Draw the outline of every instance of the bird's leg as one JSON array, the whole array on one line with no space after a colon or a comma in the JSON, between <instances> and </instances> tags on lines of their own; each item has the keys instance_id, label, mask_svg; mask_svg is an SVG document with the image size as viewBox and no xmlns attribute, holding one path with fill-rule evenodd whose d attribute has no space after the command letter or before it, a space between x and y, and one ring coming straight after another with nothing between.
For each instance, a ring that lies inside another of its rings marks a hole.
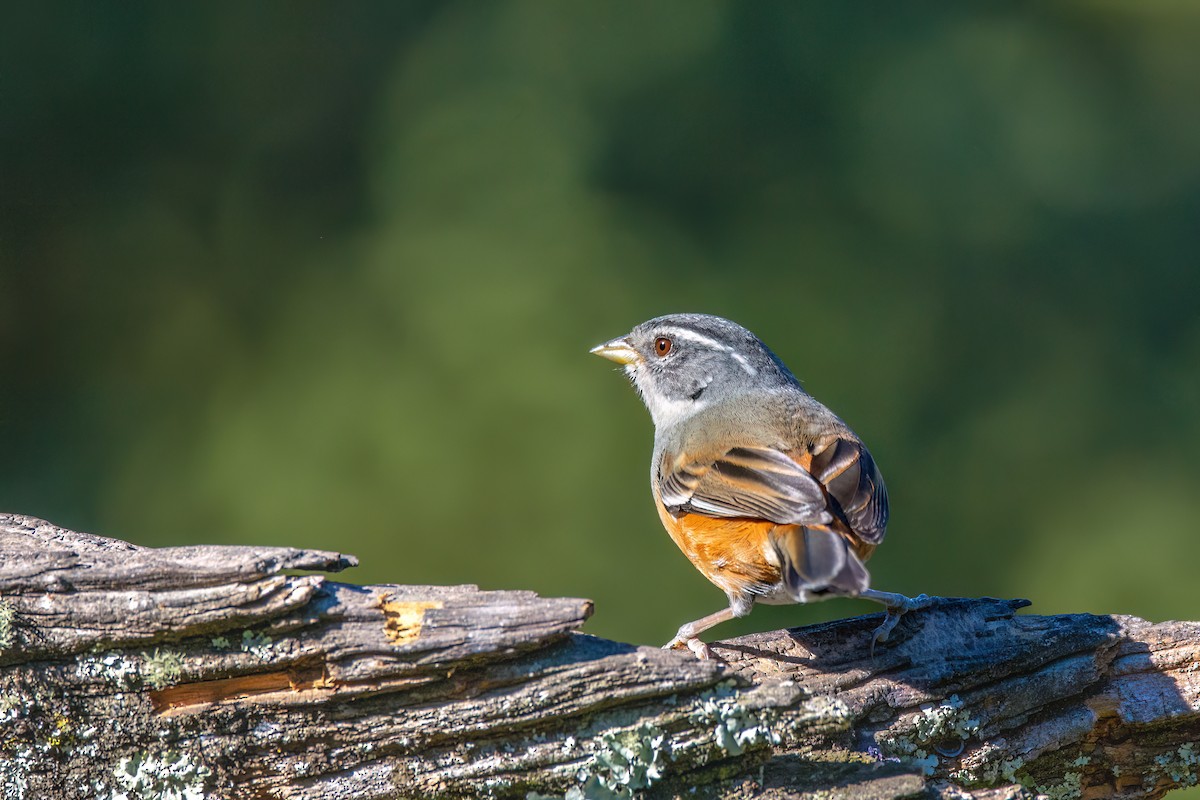
<instances>
[{"instance_id":1,"label":"bird's leg","mask_svg":"<svg viewBox=\"0 0 1200 800\"><path fill-rule=\"evenodd\" d=\"M698 638L699 634L719 624L732 619L735 615L734 607L728 607L694 621L685 624L680 627L676 635L663 649L673 649L686 647L702 660L712 660L718 658L709 646Z\"/></svg>"},{"instance_id":2,"label":"bird's leg","mask_svg":"<svg viewBox=\"0 0 1200 800\"><path fill-rule=\"evenodd\" d=\"M865 589L859 593L858 597L878 602L885 606L886 616L885 620L874 632L871 649L873 654L875 643L886 641L889 635L898 623L902 615L908 612L927 608L932 602L932 598L924 594L911 598L897 593L883 592L870 589Z\"/></svg>"}]
</instances>

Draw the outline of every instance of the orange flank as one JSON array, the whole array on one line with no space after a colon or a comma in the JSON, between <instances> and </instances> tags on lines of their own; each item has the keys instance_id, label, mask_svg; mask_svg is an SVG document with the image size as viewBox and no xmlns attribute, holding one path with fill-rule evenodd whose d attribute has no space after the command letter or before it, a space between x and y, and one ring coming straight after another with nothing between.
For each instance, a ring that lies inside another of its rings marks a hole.
<instances>
[{"instance_id":1,"label":"orange flank","mask_svg":"<svg viewBox=\"0 0 1200 800\"><path fill-rule=\"evenodd\" d=\"M740 593L746 591L756 593L752 587L768 588L780 583L779 565L768 562L766 554L770 548L769 536L777 528L791 526L778 526L772 522L745 518L714 518L696 514L685 514L677 518L660 506L660 518L675 543L691 562L706 578L726 592Z\"/></svg>"}]
</instances>

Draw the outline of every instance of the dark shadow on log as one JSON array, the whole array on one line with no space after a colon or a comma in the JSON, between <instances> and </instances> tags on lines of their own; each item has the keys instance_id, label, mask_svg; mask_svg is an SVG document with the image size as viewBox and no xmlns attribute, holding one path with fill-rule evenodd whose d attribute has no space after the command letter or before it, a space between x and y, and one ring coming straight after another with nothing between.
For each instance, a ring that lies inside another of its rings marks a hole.
<instances>
[{"instance_id":1,"label":"dark shadow on log","mask_svg":"<svg viewBox=\"0 0 1200 800\"><path fill-rule=\"evenodd\" d=\"M698 662L690 654L622 644L576 632L592 610L587 600L540 598L529 592L485 592L471 586L354 586L288 570L340 570L356 562L343 554L287 548L199 547L153 549L68 531L28 517L0 514L0 796L35 798L119 797L344 798L457 797L813 797L1018 797L1036 790L1056 798L1157 797L1173 787L1195 784L1200 757L1200 624L1093 615L1020 616L1026 600L938 599L930 609L908 615L872 657L869 639L880 615L749 636L713 645L727 663Z\"/></svg>"}]
</instances>

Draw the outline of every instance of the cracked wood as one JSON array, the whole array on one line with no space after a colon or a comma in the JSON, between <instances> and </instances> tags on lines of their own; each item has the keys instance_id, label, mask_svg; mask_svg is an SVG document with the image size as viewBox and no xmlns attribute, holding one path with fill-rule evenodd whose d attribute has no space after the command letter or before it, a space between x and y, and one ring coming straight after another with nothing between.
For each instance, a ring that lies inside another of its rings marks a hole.
<instances>
[{"instance_id":1,"label":"cracked wood","mask_svg":"<svg viewBox=\"0 0 1200 800\"><path fill-rule=\"evenodd\" d=\"M351 555L306 549L202 546L154 549L70 531L19 514L0 517L0 786L6 796L58 798L106 797L185 786L210 797L263 798L525 797L528 792L562 795L574 787L599 797L603 787L636 789L647 796L792 798L823 792L849 797L1019 797L1035 790L1058 798L1153 797L1196 780L1200 732L1200 624L1188 622L1152 623L1120 616L1018 614L1024 601L938 599L930 609L906 616L887 644L870 656L869 639L879 614L713 644L725 665L579 634L591 602L461 586L356 586L290 570L338 571L357 563Z\"/></svg>"}]
</instances>

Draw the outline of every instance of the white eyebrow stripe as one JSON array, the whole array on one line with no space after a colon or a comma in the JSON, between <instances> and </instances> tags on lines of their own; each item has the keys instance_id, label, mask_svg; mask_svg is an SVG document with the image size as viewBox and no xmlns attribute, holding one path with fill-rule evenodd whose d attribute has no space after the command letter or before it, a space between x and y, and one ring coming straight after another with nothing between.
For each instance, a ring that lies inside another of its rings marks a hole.
<instances>
[{"instance_id":1,"label":"white eyebrow stripe","mask_svg":"<svg viewBox=\"0 0 1200 800\"><path fill-rule=\"evenodd\" d=\"M733 358L746 373L752 376L757 376L757 369L743 356L724 343L687 329L677 328L671 328L664 331L678 338L685 339L696 343L708 346L721 352L725 352Z\"/></svg>"},{"instance_id":2,"label":"white eyebrow stripe","mask_svg":"<svg viewBox=\"0 0 1200 800\"><path fill-rule=\"evenodd\" d=\"M752 376L757 376L757 370L745 357L738 353L729 350L729 355L740 365L745 372Z\"/></svg>"},{"instance_id":3,"label":"white eyebrow stripe","mask_svg":"<svg viewBox=\"0 0 1200 800\"><path fill-rule=\"evenodd\" d=\"M716 340L690 330L684 329L666 329L666 332L673 335L677 338L681 338L711 347L722 352L730 352L730 348L726 345Z\"/></svg>"}]
</instances>

